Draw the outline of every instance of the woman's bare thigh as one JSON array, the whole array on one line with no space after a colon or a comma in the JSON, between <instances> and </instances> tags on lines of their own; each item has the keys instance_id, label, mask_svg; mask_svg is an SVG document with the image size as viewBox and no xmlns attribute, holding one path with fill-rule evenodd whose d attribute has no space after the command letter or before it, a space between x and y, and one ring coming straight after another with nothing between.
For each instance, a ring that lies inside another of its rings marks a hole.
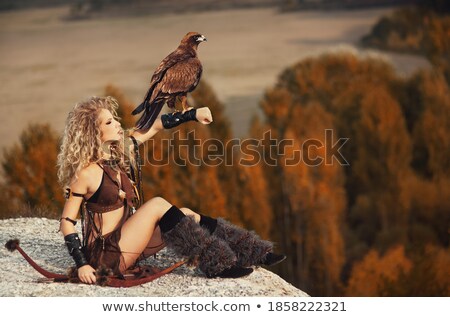
<instances>
[{"instance_id":1,"label":"woman's bare thigh","mask_svg":"<svg viewBox=\"0 0 450 317\"><path fill-rule=\"evenodd\" d=\"M134 264L137 259L153 239L155 242L162 241L159 230L155 230L159 221L164 214L172 205L162 198L157 197L150 200L140 207L123 225L121 231L121 238L118 245L123 252L123 263L121 263L121 270L123 271L130 266Z\"/></svg>"},{"instance_id":2,"label":"woman's bare thigh","mask_svg":"<svg viewBox=\"0 0 450 317\"><path fill-rule=\"evenodd\" d=\"M150 256L155 254L165 247L165 244L162 238L161 233L159 226L158 225L155 229L153 234L149 242L142 253L141 254L141 258L144 259Z\"/></svg>"}]
</instances>

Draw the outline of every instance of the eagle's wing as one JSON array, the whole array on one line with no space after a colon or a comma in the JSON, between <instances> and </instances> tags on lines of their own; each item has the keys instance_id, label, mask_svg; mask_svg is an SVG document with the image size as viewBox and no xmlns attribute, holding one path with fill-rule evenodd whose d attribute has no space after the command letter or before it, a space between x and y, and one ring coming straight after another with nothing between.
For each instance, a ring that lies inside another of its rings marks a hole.
<instances>
[{"instance_id":1,"label":"eagle's wing","mask_svg":"<svg viewBox=\"0 0 450 317\"><path fill-rule=\"evenodd\" d=\"M177 49L162 60L152 76L149 88L143 101L140 105L133 110L132 114L135 115L141 112L154 102L155 96L156 98L159 94L158 88L155 92L155 87L161 80L167 71L169 69L178 63L193 57L190 53L183 50Z\"/></svg>"},{"instance_id":2,"label":"eagle's wing","mask_svg":"<svg viewBox=\"0 0 450 317\"><path fill-rule=\"evenodd\" d=\"M170 54L165 58L161 61L160 65L157 68L152 76L150 86L155 84L155 83L160 81L166 71L173 66L178 63L184 60L186 60L193 57L191 55L182 50L176 50Z\"/></svg>"},{"instance_id":3,"label":"eagle's wing","mask_svg":"<svg viewBox=\"0 0 450 317\"><path fill-rule=\"evenodd\" d=\"M155 87L154 92L152 98L157 96L155 94L157 91L163 94L170 94L187 93L193 90L197 86L202 74L202 66L200 62L197 58L191 58L184 60L177 63L167 70L162 78Z\"/></svg>"},{"instance_id":4,"label":"eagle's wing","mask_svg":"<svg viewBox=\"0 0 450 317\"><path fill-rule=\"evenodd\" d=\"M152 76L148 93L145 99L149 98L151 103L153 98L150 98L153 94L153 91L155 87L162 79L168 70L169 70L178 64L183 62L192 58L192 56L184 51L176 50L167 56L160 64L157 68Z\"/></svg>"}]
</instances>

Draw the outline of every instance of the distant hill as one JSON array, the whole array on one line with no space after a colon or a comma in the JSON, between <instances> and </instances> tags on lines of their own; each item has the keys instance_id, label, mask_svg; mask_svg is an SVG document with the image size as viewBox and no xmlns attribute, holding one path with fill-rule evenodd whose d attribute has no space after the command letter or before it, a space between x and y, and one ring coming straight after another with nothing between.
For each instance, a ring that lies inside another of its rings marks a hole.
<instances>
[{"instance_id":1,"label":"distant hill","mask_svg":"<svg viewBox=\"0 0 450 317\"><path fill-rule=\"evenodd\" d=\"M368 7L394 6L402 5L415 4L421 2L421 0L283 0L280 1L282 9L286 11L293 10L305 10L318 9L322 10L343 9L370 8Z\"/></svg>"},{"instance_id":2,"label":"distant hill","mask_svg":"<svg viewBox=\"0 0 450 317\"><path fill-rule=\"evenodd\" d=\"M174 12L198 10L209 10L239 8L252 7L271 6L279 4L284 1L278 0L221 0L217 1L203 0L154 0L150 1L132 0L77 0L69 2L74 9L79 9L95 11L106 11L113 10L118 8L133 11L138 11L147 13L156 12ZM32 8L50 7L68 5L68 0L0 0L0 10L10 10Z\"/></svg>"},{"instance_id":3,"label":"distant hill","mask_svg":"<svg viewBox=\"0 0 450 317\"><path fill-rule=\"evenodd\" d=\"M63 0L0 0L0 10L4 11L5 10L10 10L30 8L47 7L59 6L68 4L67 3L67 1Z\"/></svg>"},{"instance_id":4,"label":"distant hill","mask_svg":"<svg viewBox=\"0 0 450 317\"><path fill-rule=\"evenodd\" d=\"M154 0L150 1L134 0L76 0L70 2L71 7L76 11L83 12L87 11L92 12L115 12L119 7L122 14L133 13L155 13L182 12L198 10L206 11L211 10L276 6L280 7L284 11L308 9L329 9L358 8L382 6L412 4L420 2L422 0L220 0L216 1L204 0ZM10 10L61 6L69 4L67 0L0 0L0 10Z\"/></svg>"}]
</instances>

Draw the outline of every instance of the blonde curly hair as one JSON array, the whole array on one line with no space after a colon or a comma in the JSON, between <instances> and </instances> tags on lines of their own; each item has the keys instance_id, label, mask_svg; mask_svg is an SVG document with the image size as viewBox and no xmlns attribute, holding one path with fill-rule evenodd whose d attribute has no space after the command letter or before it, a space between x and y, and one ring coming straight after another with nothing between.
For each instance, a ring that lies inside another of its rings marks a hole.
<instances>
[{"instance_id":1,"label":"blonde curly hair","mask_svg":"<svg viewBox=\"0 0 450 317\"><path fill-rule=\"evenodd\" d=\"M85 101L78 103L68 115L60 149L57 160L58 174L58 178L59 182L63 188L67 188L77 178L80 171L92 163L97 163L101 161L105 153L102 147L100 126L99 113L101 109L108 109L116 120L120 120L117 114L118 102L112 97L92 97ZM128 170L125 161L124 140L123 139L110 146L112 157L117 161L117 165L124 170Z\"/></svg>"}]
</instances>

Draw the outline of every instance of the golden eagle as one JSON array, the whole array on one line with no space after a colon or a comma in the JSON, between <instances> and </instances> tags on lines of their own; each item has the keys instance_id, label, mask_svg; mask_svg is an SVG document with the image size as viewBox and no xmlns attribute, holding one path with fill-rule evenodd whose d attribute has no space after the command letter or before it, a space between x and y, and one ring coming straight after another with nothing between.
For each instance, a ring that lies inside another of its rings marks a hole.
<instances>
[{"instance_id":1,"label":"golden eagle","mask_svg":"<svg viewBox=\"0 0 450 317\"><path fill-rule=\"evenodd\" d=\"M136 129L150 129L165 103L171 108L175 108L176 97L180 97L182 102L183 110L185 110L189 107L187 103L187 94L195 89L200 80L202 72L202 65L197 56L197 50L199 43L206 41L206 37L196 32L190 32L185 35L177 49L164 58L152 76L149 89L143 101L131 114L135 115L143 111L145 111L136 124Z\"/></svg>"}]
</instances>

